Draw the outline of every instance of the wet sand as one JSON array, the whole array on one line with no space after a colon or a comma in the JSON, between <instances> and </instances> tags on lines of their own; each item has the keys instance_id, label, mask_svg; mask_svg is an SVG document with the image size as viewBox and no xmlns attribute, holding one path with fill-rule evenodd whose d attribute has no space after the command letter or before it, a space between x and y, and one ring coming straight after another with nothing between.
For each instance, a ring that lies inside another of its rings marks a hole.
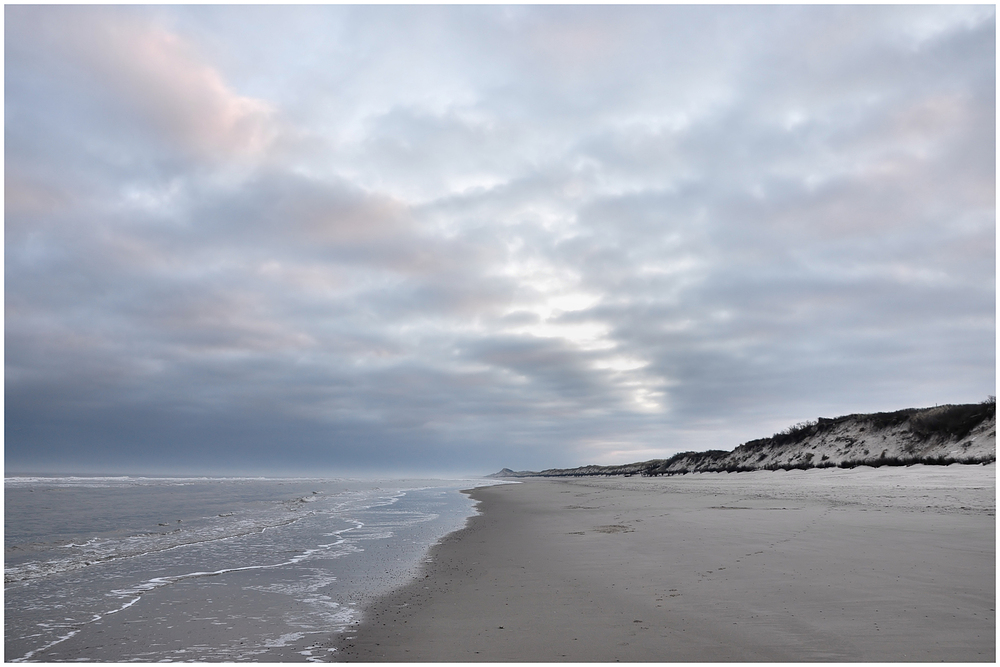
<instances>
[{"instance_id":1,"label":"wet sand","mask_svg":"<svg viewBox=\"0 0 1000 667\"><path fill-rule=\"evenodd\" d=\"M482 513L435 547L420 579L369 606L364 623L341 637L334 655L348 661L602 661L995 661L995 465L695 474L669 478L527 479L521 484L472 490Z\"/></svg>"}]
</instances>

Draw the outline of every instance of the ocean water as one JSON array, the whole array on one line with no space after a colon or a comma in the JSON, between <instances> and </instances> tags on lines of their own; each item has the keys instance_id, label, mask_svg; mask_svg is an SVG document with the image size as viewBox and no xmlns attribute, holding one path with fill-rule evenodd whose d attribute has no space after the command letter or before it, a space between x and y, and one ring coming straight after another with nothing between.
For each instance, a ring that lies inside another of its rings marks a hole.
<instances>
[{"instance_id":1,"label":"ocean water","mask_svg":"<svg viewBox=\"0 0 1000 667\"><path fill-rule=\"evenodd\" d=\"M378 480L223 478L64 477L5 477L5 661L325 661L333 658L330 639L359 620L365 602L411 579L427 556L428 549L443 536L462 527L474 511L474 503L458 490L493 483L485 480Z\"/></svg>"}]
</instances>

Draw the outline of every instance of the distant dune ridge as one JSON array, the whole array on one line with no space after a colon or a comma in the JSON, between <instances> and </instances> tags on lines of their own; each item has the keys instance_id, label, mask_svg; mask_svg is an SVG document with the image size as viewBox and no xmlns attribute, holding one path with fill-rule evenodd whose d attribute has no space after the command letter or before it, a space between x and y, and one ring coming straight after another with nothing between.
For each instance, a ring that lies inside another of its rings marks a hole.
<instances>
[{"instance_id":1,"label":"distant dune ridge","mask_svg":"<svg viewBox=\"0 0 1000 667\"><path fill-rule=\"evenodd\" d=\"M738 472L766 470L895 465L968 463L988 463L996 461L996 429L995 398L991 397L982 403L908 409L887 413L855 414L800 423L772 436L747 442L730 451L715 450L679 453L669 458L612 466L587 465L576 468L517 472L507 468L488 476L492 478L638 475L647 476L672 475L699 472Z\"/></svg>"}]
</instances>

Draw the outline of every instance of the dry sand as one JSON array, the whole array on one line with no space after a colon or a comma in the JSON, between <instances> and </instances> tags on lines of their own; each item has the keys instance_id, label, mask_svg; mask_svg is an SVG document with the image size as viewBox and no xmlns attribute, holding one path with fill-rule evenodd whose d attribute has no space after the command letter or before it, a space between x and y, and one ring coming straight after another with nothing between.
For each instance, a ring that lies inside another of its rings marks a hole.
<instances>
[{"instance_id":1,"label":"dry sand","mask_svg":"<svg viewBox=\"0 0 1000 667\"><path fill-rule=\"evenodd\" d=\"M668 478L529 479L520 484L474 489L482 514L434 548L422 578L371 606L363 624L340 639L336 656L349 661L964 661L995 661L995 465L699 474Z\"/></svg>"}]
</instances>

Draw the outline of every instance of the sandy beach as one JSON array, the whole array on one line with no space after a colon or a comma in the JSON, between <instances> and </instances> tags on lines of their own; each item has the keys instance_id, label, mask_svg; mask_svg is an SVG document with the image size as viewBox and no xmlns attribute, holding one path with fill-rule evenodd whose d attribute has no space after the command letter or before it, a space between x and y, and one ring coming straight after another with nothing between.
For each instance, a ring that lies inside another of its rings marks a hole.
<instances>
[{"instance_id":1,"label":"sandy beach","mask_svg":"<svg viewBox=\"0 0 1000 667\"><path fill-rule=\"evenodd\" d=\"M540 479L471 491L482 513L436 546L419 579L368 607L364 623L341 637L335 655L346 661L995 661L995 465L692 474L666 478L598 478Z\"/></svg>"}]
</instances>

